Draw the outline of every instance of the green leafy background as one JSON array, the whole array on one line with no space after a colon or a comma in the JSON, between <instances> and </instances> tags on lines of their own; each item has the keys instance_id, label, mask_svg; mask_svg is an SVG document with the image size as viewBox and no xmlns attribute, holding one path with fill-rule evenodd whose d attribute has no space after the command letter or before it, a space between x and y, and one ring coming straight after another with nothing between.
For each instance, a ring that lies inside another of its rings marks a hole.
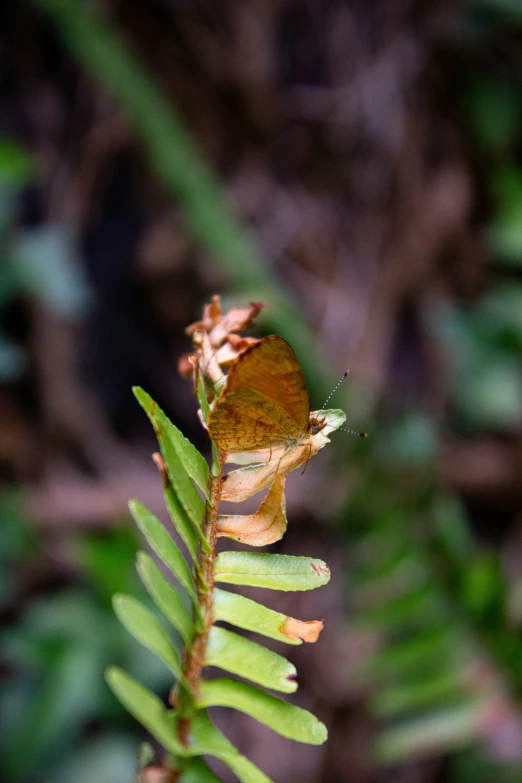
<instances>
[{"instance_id":1,"label":"green leafy background","mask_svg":"<svg viewBox=\"0 0 522 783\"><path fill-rule=\"evenodd\" d=\"M446 3L255 3L190 6L161 1L103 4L103 15L83 0L26 0L1 7L0 160L0 550L1 620L0 773L7 783L132 781L140 742L149 738L106 687L102 672L113 663L113 688L139 680L151 695L167 695L178 662L165 626L148 626L147 641L162 653L163 663L130 637L114 616L111 599L126 626L149 616L153 605L134 568L137 549L159 546L154 516L162 516L163 488L149 457L155 442L130 388L142 384L204 456L210 456L189 382L177 377L176 360L190 345L183 332L212 292L222 293L225 306L265 300L256 335L278 332L292 343L304 367L313 407L318 407L346 366L351 374L333 402L348 412L348 426L371 432L366 442L335 432L332 445L287 483L289 534L270 552L324 558L334 578L317 593L277 595L271 609L301 617L325 617L321 641L285 652L299 671L300 688L288 701L319 716L329 729L328 744L309 748L277 737L262 725L215 704L240 698L218 679L203 692L205 703L228 738L278 783L331 781L518 782L522 775L521 684L520 426L522 419L522 228L520 9L515 1L476 0L449 8ZM138 572L155 600L169 606L174 642L187 636L190 580L174 553L168 567L189 590L186 604L176 603L165 575L146 552L138 557ZM240 776L249 770L201 716L197 739ZM195 491L183 507L165 497L190 552L199 536L187 521L201 513L201 496ZM201 488L208 470L193 451L184 469ZM215 779L195 758L185 773L194 782ZM152 513L133 505L139 533L127 513L127 499L138 498ZM152 700L150 713L161 723L163 702ZM227 781L232 773L218 763L215 774Z\"/></svg>"}]
</instances>

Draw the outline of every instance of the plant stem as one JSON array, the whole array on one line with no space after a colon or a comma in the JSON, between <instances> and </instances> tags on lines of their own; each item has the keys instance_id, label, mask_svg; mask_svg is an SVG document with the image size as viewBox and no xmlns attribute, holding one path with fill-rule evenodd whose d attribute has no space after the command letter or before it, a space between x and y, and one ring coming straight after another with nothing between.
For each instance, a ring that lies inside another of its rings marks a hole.
<instances>
[{"instance_id":1,"label":"plant stem","mask_svg":"<svg viewBox=\"0 0 522 783\"><path fill-rule=\"evenodd\" d=\"M210 488L210 499L207 504L203 526L203 532L209 544L210 551L201 551L199 561L202 578L198 584L198 598L203 617L203 630L195 635L192 645L183 668L183 673L193 698L197 699L202 669L204 665L209 632L212 626L213 618L214 564L216 558L217 524L218 512L222 489L223 479L223 471L226 454L219 450L219 470L211 473ZM191 717L180 719L178 726L178 736L181 743L186 746L189 738L191 722Z\"/></svg>"}]
</instances>

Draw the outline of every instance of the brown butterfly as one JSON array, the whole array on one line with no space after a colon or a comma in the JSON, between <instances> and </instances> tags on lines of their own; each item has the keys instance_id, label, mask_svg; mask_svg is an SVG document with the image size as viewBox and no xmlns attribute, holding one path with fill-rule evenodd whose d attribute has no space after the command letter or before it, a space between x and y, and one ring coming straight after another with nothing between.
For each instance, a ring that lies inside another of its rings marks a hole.
<instances>
[{"instance_id":1,"label":"brown butterfly","mask_svg":"<svg viewBox=\"0 0 522 783\"><path fill-rule=\"evenodd\" d=\"M289 447L318 432L324 427L326 420L310 414L310 401L303 374L297 358L291 346L282 338L272 334L246 349L230 369L223 392L213 405L208 422L209 431L212 439L219 449L229 452L249 451L280 446Z\"/></svg>"}]
</instances>

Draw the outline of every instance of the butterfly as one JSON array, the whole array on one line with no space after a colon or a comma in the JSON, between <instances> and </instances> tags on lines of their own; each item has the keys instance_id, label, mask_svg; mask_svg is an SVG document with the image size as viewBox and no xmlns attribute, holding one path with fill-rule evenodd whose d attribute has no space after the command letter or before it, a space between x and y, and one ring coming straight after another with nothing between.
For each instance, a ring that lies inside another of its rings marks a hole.
<instances>
[{"instance_id":1,"label":"butterfly","mask_svg":"<svg viewBox=\"0 0 522 783\"><path fill-rule=\"evenodd\" d=\"M218 448L227 452L241 452L281 446L288 448L317 433L326 425L326 419L310 414L310 401L304 377L297 358L291 346L280 336L271 335L246 349L232 366L228 374L223 392L213 405L208 422L210 436Z\"/></svg>"}]
</instances>

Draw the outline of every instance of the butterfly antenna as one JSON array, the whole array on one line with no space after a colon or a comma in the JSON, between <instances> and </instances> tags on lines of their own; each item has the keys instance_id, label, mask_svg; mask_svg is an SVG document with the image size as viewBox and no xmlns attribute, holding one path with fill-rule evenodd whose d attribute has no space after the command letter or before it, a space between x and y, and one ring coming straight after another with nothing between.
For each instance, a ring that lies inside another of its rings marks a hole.
<instances>
[{"instance_id":1,"label":"butterfly antenna","mask_svg":"<svg viewBox=\"0 0 522 783\"><path fill-rule=\"evenodd\" d=\"M349 373L349 371L347 370L335 386L323 404L322 408L319 410L324 410L326 405L342 382L345 380ZM364 432L360 432L349 429L339 428L339 430L349 434L353 434L362 438L368 438L368 433Z\"/></svg>"},{"instance_id":2,"label":"butterfly antenna","mask_svg":"<svg viewBox=\"0 0 522 783\"><path fill-rule=\"evenodd\" d=\"M368 437L368 433L364 432L354 431L354 430L342 428L338 428L339 430L349 434L352 434L358 436L362 438L366 438Z\"/></svg>"},{"instance_id":3,"label":"butterfly antenna","mask_svg":"<svg viewBox=\"0 0 522 783\"><path fill-rule=\"evenodd\" d=\"M324 402L323 405L320 410L324 410L326 405L332 397L342 382L345 380L348 375L349 371L347 370L335 386Z\"/></svg>"}]
</instances>

